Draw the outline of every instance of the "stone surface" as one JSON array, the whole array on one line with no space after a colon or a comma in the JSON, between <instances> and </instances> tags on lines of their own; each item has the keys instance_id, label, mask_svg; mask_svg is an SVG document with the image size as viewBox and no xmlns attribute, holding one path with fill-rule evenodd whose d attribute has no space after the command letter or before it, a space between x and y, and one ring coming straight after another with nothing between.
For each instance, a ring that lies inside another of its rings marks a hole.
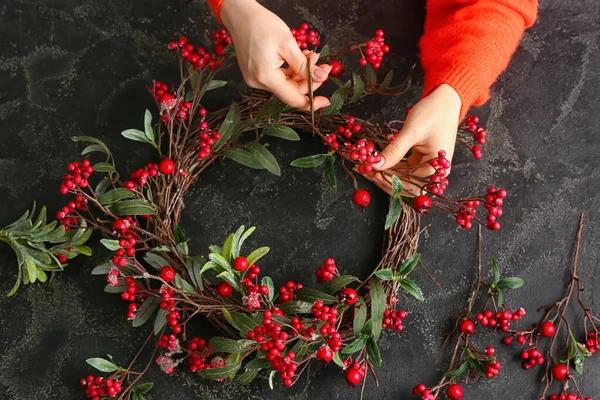
<instances>
[{"instance_id":1,"label":"stone surface","mask_svg":"<svg viewBox=\"0 0 600 400\"><path fill-rule=\"evenodd\" d=\"M548 0L542 3L539 22L527 33L509 68L493 88L491 102L480 110L490 133L483 162L475 162L460 149L451 178L452 194L482 192L490 183L506 187L510 194L501 232L484 234L484 259L497 258L507 273L525 277L527 286L511 294L508 300L529 310L525 323L537 320L536 307L559 300L568 276L579 212L587 213L579 270L597 311L600 281L595 271L600 238L598 189L600 172L597 162L600 121L600 4L595 0L571 2ZM55 210L62 201L57 188L67 162L78 157L78 146L69 140L72 135L97 135L113 149L124 172L152 159L152 150L125 143L118 132L140 125L144 109L152 105L144 89L152 78L168 81L176 79L175 64L164 43L184 32L194 38L217 25L203 1L171 1L51 0L34 2L14 0L0 6L0 155L0 225L5 226L37 200ZM350 203L352 185L338 170L339 192L331 194L319 173L285 167L296 157L322 151L322 145L308 137L298 144L272 141L272 148L284 169L281 179L229 163L213 166L187 197L185 226L195 250L202 251L242 223L259 227L250 245L269 244L273 250L262 267L280 283L286 276L309 283L315 268L328 256L334 256L345 271L365 275L378 260L387 199L379 192L365 214L355 213ZM144 338L144 329L133 330L125 320L122 300L102 292L103 280L88 273L104 256L100 250L90 259L76 260L50 284L23 288L12 298L0 297L0 395L8 400L83 399L77 380L90 371L84 359L111 353L119 364L126 364ZM437 289L422 272L417 277L428 298L423 304L402 296L401 301L410 313L404 334L384 334L381 344L384 365L378 369L380 389L368 382L365 399L410 399L410 389L416 382L434 383L449 355L440 349L441 334L454 314L460 311L474 282L475 233L458 231L450 218L435 213L424 221L433 223L421 239L422 258L443 287ZM400 5L394 1L293 2L276 0L264 2L293 26L307 19L317 27L334 48L369 36L378 27L385 29L394 54L389 60L396 64L396 77L403 76L416 60L416 47L423 16L422 5ZM170 378L153 369L148 378L157 384L148 399L165 400L201 397L211 399L246 398L359 398L359 389L349 390L335 366L313 366L295 388L270 391L264 380L245 388L204 382L182 370ZM513 349L498 349L505 366L500 378L467 387L465 399L536 399L540 369L523 373ZM405 97L363 100L355 112L385 120L393 119L419 97L418 83ZM0 293L8 292L15 278L15 257L4 244L0 248ZM596 357L588 361L587 373L579 383L589 396L600 396L600 362ZM229 76L236 84L211 96L211 107L224 106L243 88L238 72ZM209 334L211 328L199 322L193 329ZM491 335L483 343L498 342ZM374 190L368 182L360 182L363 187Z\"/></svg>"}]
</instances>

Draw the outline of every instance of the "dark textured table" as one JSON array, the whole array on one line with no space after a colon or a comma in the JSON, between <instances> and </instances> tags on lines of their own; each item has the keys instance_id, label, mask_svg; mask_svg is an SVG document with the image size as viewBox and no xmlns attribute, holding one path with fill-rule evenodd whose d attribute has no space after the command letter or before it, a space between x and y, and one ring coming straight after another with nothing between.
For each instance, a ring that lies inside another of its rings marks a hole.
<instances>
[{"instance_id":1,"label":"dark textured table","mask_svg":"<svg viewBox=\"0 0 600 400\"><path fill-rule=\"evenodd\" d=\"M536 307L561 299L568 274L579 212L587 213L579 267L595 309L600 312L597 269L600 212L598 202L600 129L600 2L549 0L542 3L539 22L526 35L510 66L493 89L491 103L479 110L490 132L484 159L477 163L460 149L450 181L452 194L480 192L492 183L506 187L510 194L501 232L484 234L484 259L496 257L507 272L526 278L526 286L510 295L509 301L529 309L525 324L537 320ZM123 129L140 126L143 111L152 104L144 89L152 78L167 81L176 77L176 66L164 43L184 32L194 38L217 26L203 1L38 1L12 0L0 5L0 202L0 225L6 225L37 200L56 210L63 200L57 190L67 161L78 158L80 148L69 139L75 135L94 135L104 140L115 152L122 171L129 171L152 158L151 150L129 144L119 134ZM219 242L241 223L258 227L251 244L268 244L273 248L262 268L279 282L288 277L310 283L315 269L327 255L336 258L343 271L365 275L379 256L387 198L379 192L365 214L355 212L350 203L352 185L339 170L339 192L331 193L318 172L287 167L294 158L322 151L322 145L308 136L300 143L273 141L271 148L283 167L282 178L229 163L212 167L187 197L184 224L195 251L203 252L210 243ZM89 273L103 255L99 248L93 257L77 259L51 283L21 288L13 298L0 297L0 395L9 400L82 399L78 379L91 371L84 359L109 353L122 365L129 361L144 337L145 329L132 329L124 317L124 303L116 296L103 293L104 280ZM428 298L423 304L405 296L400 299L410 314L403 334L384 334L381 344L384 365L378 369L380 388L368 383L366 399L410 399L410 389L416 382L435 383L449 354L440 350L441 334L453 314L460 312L474 281L476 234L458 230L451 218L435 213L424 221L433 223L420 240L424 261L443 287L435 287L422 272L417 277ZM397 77L405 74L416 59L416 45L424 13L420 6L394 6L394 1L293 2L274 0L265 2L292 26L306 20L316 25L330 45L337 47L369 36L377 28L385 29L394 53L388 61L397 64ZM206 382L183 370L169 377L153 369L148 378L157 384L148 399L313 398L359 398L359 389L348 389L337 367L312 367L294 388L271 391L263 380L246 388ZM497 346L504 365L500 377L466 387L466 399L536 399L542 370L522 371L515 350ZM404 98L367 99L354 111L381 119L393 119L419 97L418 84ZM8 247L0 244L0 292L7 293L15 278L15 257ZM585 394L600 396L600 361L597 356L587 362L587 374L579 380ZM238 73L233 72L233 84L211 96L213 109L227 104L244 89ZM199 322L194 328L201 334L211 330ZM480 341L498 343L497 335ZM368 182L360 184L376 192Z\"/></svg>"}]
</instances>

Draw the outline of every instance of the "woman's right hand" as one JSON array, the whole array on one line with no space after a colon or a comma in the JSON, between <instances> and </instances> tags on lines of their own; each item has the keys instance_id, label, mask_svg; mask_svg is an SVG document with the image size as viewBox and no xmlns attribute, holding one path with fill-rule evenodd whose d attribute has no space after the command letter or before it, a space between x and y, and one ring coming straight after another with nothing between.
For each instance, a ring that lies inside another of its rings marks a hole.
<instances>
[{"instance_id":1,"label":"woman's right hand","mask_svg":"<svg viewBox=\"0 0 600 400\"><path fill-rule=\"evenodd\" d=\"M220 12L221 19L230 32L234 44L239 65L246 83L251 87L270 91L291 107L307 110L310 109L308 73L308 59L313 66L312 70L313 80L313 92L327 79L331 67L326 64L315 66L318 57L317 53L302 52L299 47L288 26L276 15L258 3L254 0L225 0L222 4ZM330 105L329 100L322 96L315 96L313 100L315 110ZM282 67L284 63L288 64L287 68Z\"/></svg>"}]
</instances>

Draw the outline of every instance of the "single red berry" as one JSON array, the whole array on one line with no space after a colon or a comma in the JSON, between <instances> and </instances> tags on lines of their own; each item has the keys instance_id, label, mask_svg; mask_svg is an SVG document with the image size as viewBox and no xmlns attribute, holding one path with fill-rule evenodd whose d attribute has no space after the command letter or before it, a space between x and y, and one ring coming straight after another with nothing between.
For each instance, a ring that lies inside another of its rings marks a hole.
<instances>
[{"instance_id":1,"label":"single red berry","mask_svg":"<svg viewBox=\"0 0 600 400\"><path fill-rule=\"evenodd\" d=\"M357 294L355 290L351 288L345 288L341 293L339 297L340 301L341 302L346 304L351 305L355 304L357 300Z\"/></svg>"},{"instance_id":2,"label":"single red berry","mask_svg":"<svg viewBox=\"0 0 600 400\"><path fill-rule=\"evenodd\" d=\"M460 323L459 328L460 333L465 333L466 335L470 335L474 333L475 327L474 323L472 321L468 320L464 320Z\"/></svg>"},{"instance_id":3,"label":"single red berry","mask_svg":"<svg viewBox=\"0 0 600 400\"><path fill-rule=\"evenodd\" d=\"M161 277L164 281L168 283L174 280L176 273L174 269L170 266L163 266L161 269Z\"/></svg>"},{"instance_id":4,"label":"single red berry","mask_svg":"<svg viewBox=\"0 0 600 400\"><path fill-rule=\"evenodd\" d=\"M350 385L354 386L358 385L361 381L362 379L362 375L358 369L354 368L350 368L346 371L345 376L346 380Z\"/></svg>"},{"instance_id":5,"label":"single red berry","mask_svg":"<svg viewBox=\"0 0 600 400\"><path fill-rule=\"evenodd\" d=\"M541 324L540 329L541 335L545 337L551 337L554 335L555 331L555 327L553 323L549 321L546 321Z\"/></svg>"},{"instance_id":6,"label":"single red berry","mask_svg":"<svg viewBox=\"0 0 600 400\"><path fill-rule=\"evenodd\" d=\"M234 260L233 265L235 269L236 270L242 272L240 271L244 271L249 268L248 261L245 257L239 256L241 257L238 257Z\"/></svg>"},{"instance_id":7,"label":"single red berry","mask_svg":"<svg viewBox=\"0 0 600 400\"><path fill-rule=\"evenodd\" d=\"M130 226L130 222L128 220L124 219L118 219L113 222L112 227L113 231L118 231L122 233L123 233L128 230Z\"/></svg>"},{"instance_id":8,"label":"single red berry","mask_svg":"<svg viewBox=\"0 0 600 400\"><path fill-rule=\"evenodd\" d=\"M427 389L425 385L422 383L417 385L413 388L413 394L418 395L423 393Z\"/></svg>"},{"instance_id":9,"label":"single red berry","mask_svg":"<svg viewBox=\"0 0 600 400\"><path fill-rule=\"evenodd\" d=\"M320 359L324 360L326 362L330 362L333 358L334 353L333 352L329 346L324 345L317 350L317 358Z\"/></svg>"},{"instance_id":10,"label":"single red berry","mask_svg":"<svg viewBox=\"0 0 600 400\"><path fill-rule=\"evenodd\" d=\"M418 213L422 214L426 214L430 211L432 203L430 198L428 196L424 195L420 195L415 197L413 203L413 207Z\"/></svg>"},{"instance_id":11,"label":"single red berry","mask_svg":"<svg viewBox=\"0 0 600 400\"><path fill-rule=\"evenodd\" d=\"M451 399L458 400L462 398L463 396L463 390L461 386L457 384L451 384L447 389L446 393L448 398Z\"/></svg>"},{"instance_id":12,"label":"single red berry","mask_svg":"<svg viewBox=\"0 0 600 400\"><path fill-rule=\"evenodd\" d=\"M369 192L363 189L357 189L354 194L353 196L353 200L354 204L360 207L364 208L368 206L370 202L370 196Z\"/></svg>"},{"instance_id":13,"label":"single red berry","mask_svg":"<svg viewBox=\"0 0 600 400\"><path fill-rule=\"evenodd\" d=\"M334 77L336 77L342 73L343 71L343 66L339 61L335 61L335 60L329 63L331 67L329 74L330 75Z\"/></svg>"},{"instance_id":14,"label":"single red berry","mask_svg":"<svg viewBox=\"0 0 600 400\"><path fill-rule=\"evenodd\" d=\"M217 290L218 294L222 297L227 297L231 296L233 288L232 287L228 282L222 281L224 282L220 282L217 288Z\"/></svg>"},{"instance_id":15,"label":"single red berry","mask_svg":"<svg viewBox=\"0 0 600 400\"><path fill-rule=\"evenodd\" d=\"M567 366L564 364L556 364L552 369L552 374L555 379L562 381L568 379L569 375L569 371Z\"/></svg>"},{"instance_id":16,"label":"single red berry","mask_svg":"<svg viewBox=\"0 0 600 400\"><path fill-rule=\"evenodd\" d=\"M166 159L161 160L158 167L160 172L163 174L168 175L172 174L175 170L175 164L172 160L168 159L164 158Z\"/></svg>"},{"instance_id":17,"label":"single red berry","mask_svg":"<svg viewBox=\"0 0 600 400\"><path fill-rule=\"evenodd\" d=\"M216 56L219 57L223 57L226 55L225 50L227 46L227 45L220 43L216 44L215 44L213 49Z\"/></svg>"}]
</instances>

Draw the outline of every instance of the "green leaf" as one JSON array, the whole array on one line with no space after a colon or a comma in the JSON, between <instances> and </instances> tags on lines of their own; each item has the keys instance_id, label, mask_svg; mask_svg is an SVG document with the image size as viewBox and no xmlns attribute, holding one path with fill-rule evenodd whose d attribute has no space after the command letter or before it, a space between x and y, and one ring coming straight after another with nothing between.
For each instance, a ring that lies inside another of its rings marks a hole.
<instances>
[{"instance_id":1,"label":"green leaf","mask_svg":"<svg viewBox=\"0 0 600 400\"><path fill-rule=\"evenodd\" d=\"M499 289L496 289L497 295L497 302L496 306L499 307L501 307L504 303L504 296L503 292Z\"/></svg>"},{"instance_id":2,"label":"green leaf","mask_svg":"<svg viewBox=\"0 0 600 400\"><path fill-rule=\"evenodd\" d=\"M93 168L94 172L116 172L116 171L115 167L111 164L103 162L101 162L94 165L93 164Z\"/></svg>"},{"instance_id":3,"label":"green leaf","mask_svg":"<svg viewBox=\"0 0 600 400\"><path fill-rule=\"evenodd\" d=\"M111 263L105 263L94 268L91 273L93 275L102 275L106 274L110 271L113 266Z\"/></svg>"},{"instance_id":4,"label":"green leaf","mask_svg":"<svg viewBox=\"0 0 600 400\"><path fill-rule=\"evenodd\" d=\"M151 266L157 270L159 270L164 266L166 266L170 264L162 257L156 254L149 252L148 252L144 255L143 259Z\"/></svg>"},{"instance_id":5,"label":"green leaf","mask_svg":"<svg viewBox=\"0 0 600 400\"><path fill-rule=\"evenodd\" d=\"M224 271L217 275L217 278L225 281L231 284L235 290L240 291L241 291L240 287L236 278L233 272L229 271Z\"/></svg>"},{"instance_id":6,"label":"green leaf","mask_svg":"<svg viewBox=\"0 0 600 400\"><path fill-rule=\"evenodd\" d=\"M156 316L153 331L154 329L154 334L157 335L159 334L166 323L166 316L168 313L168 311L163 309L159 309Z\"/></svg>"},{"instance_id":7,"label":"green leaf","mask_svg":"<svg viewBox=\"0 0 600 400\"><path fill-rule=\"evenodd\" d=\"M115 239L101 239L100 241L103 246L109 250L114 251L120 248L119 241Z\"/></svg>"},{"instance_id":8,"label":"green leaf","mask_svg":"<svg viewBox=\"0 0 600 400\"><path fill-rule=\"evenodd\" d=\"M400 287L406 291L417 299L421 301L424 301L424 297L422 292L420 288L417 286L415 282L410 279L406 278L400 280Z\"/></svg>"},{"instance_id":9,"label":"green leaf","mask_svg":"<svg viewBox=\"0 0 600 400\"><path fill-rule=\"evenodd\" d=\"M377 276L380 280L385 281L390 281L394 279L394 274L392 269L388 268L380 270L379 270L375 272L375 276Z\"/></svg>"},{"instance_id":10,"label":"green leaf","mask_svg":"<svg viewBox=\"0 0 600 400\"><path fill-rule=\"evenodd\" d=\"M393 174L392 179L392 196L396 196L400 195L400 194L403 189L403 184L399 177Z\"/></svg>"},{"instance_id":11,"label":"green leaf","mask_svg":"<svg viewBox=\"0 0 600 400\"><path fill-rule=\"evenodd\" d=\"M124 216L149 215L155 215L155 209L147 202L143 200L126 200L113 204L110 209L118 216Z\"/></svg>"},{"instance_id":12,"label":"green leaf","mask_svg":"<svg viewBox=\"0 0 600 400\"><path fill-rule=\"evenodd\" d=\"M255 124L259 124L264 118L268 118L277 121L279 120L278 115L288 106L277 98L273 97L264 103L257 114L255 120Z\"/></svg>"},{"instance_id":13,"label":"green leaf","mask_svg":"<svg viewBox=\"0 0 600 400\"><path fill-rule=\"evenodd\" d=\"M373 338L369 337L367 341L366 350L367 348L367 354L370 361L378 367L382 365L382 361L380 353L378 346L376 342Z\"/></svg>"},{"instance_id":14,"label":"green leaf","mask_svg":"<svg viewBox=\"0 0 600 400\"><path fill-rule=\"evenodd\" d=\"M218 141L216 141L213 147L213 151L217 151L224 145L225 145L239 125L241 116L239 106L237 103L232 103L228 112L219 130L221 137Z\"/></svg>"},{"instance_id":15,"label":"green leaf","mask_svg":"<svg viewBox=\"0 0 600 400\"><path fill-rule=\"evenodd\" d=\"M104 148L100 145L96 144L91 144L84 148L84 150L82 150L81 155L85 155L94 152L100 152L106 154L108 154Z\"/></svg>"},{"instance_id":16,"label":"green leaf","mask_svg":"<svg viewBox=\"0 0 600 400\"><path fill-rule=\"evenodd\" d=\"M186 266L190 279L195 287L200 291L204 290L203 280L200 272L203 264L205 260L200 256L190 256L186 261Z\"/></svg>"},{"instance_id":17,"label":"green leaf","mask_svg":"<svg viewBox=\"0 0 600 400\"><path fill-rule=\"evenodd\" d=\"M337 186L335 173L333 165L334 165L335 159L336 158L330 158L329 162L326 165L324 171L325 180L332 190L334 192L338 191L337 190Z\"/></svg>"},{"instance_id":18,"label":"green leaf","mask_svg":"<svg viewBox=\"0 0 600 400\"><path fill-rule=\"evenodd\" d=\"M372 334L373 330L373 324L372 320L368 320L363 326L363 327L361 330L361 334L369 336Z\"/></svg>"},{"instance_id":19,"label":"green leaf","mask_svg":"<svg viewBox=\"0 0 600 400\"><path fill-rule=\"evenodd\" d=\"M236 382L240 385L246 385L250 383L255 379L258 374L260 370L256 369L247 369L247 367L243 374L239 376L236 380Z\"/></svg>"},{"instance_id":20,"label":"green leaf","mask_svg":"<svg viewBox=\"0 0 600 400\"><path fill-rule=\"evenodd\" d=\"M91 256L92 254L92 250L89 246L81 245L76 245L71 248L80 254L87 256Z\"/></svg>"},{"instance_id":21,"label":"green leaf","mask_svg":"<svg viewBox=\"0 0 600 400\"><path fill-rule=\"evenodd\" d=\"M117 286L113 286L109 284L105 285L104 291L108 293L121 293L127 291L128 286L126 285L124 280L120 279Z\"/></svg>"},{"instance_id":22,"label":"green leaf","mask_svg":"<svg viewBox=\"0 0 600 400\"><path fill-rule=\"evenodd\" d=\"M256 227L250 227L249 229L244 232L240 237L239 241L234 241L234 244L232 250L232 257L237 258L246 239L255 231ZM243 226L239 228L243 232ZM237 236L237 231L236 234Z\"/></svg>"},{"instance_id":23,"label":"green leaf","mask_svg":"<svg viewBox=\"0 0 600 400\"><path fill-rule=\"evenodd\" d=\"M335 352L333 356L333 360L337 366L338 365L340 368L344 369L346 368L345 364L343 362L340 357L338 352Z\"/></svg>"},{"instance_id":24,"label":"green leaf","mask_svg":"<svg viewBox=\"0 0 600 400\"><path fill-rule=\"evenodd\" d=\"M211 347L216 351L228 353L242 353L248 350L248 346L252 344L254 341L242 340L238 340L238 341L222 337L212 337L209 342Z\"/></svg>"},{"instance_id":25,"label":"green leaf","mask_svg":"<svg viewBox=\"0 0 600 400\"><path fill-rule=\"evenodd\" d=\"M352 354L357 352L363 349L365 346L367 342L368 336L364 335L359 335L354 341L344 348L341 351L342 354Z\"/></svg>"},{"instance_id":26,"label":"green leaf","mask_svg":"<svg viewBox=\"0 0 600 400\"><path fill-rule=\"evenodd\" d=\"M250 370L270 369L271 367L271 362L263 358L256 358L248 363L245 367L247 370L252 369Z\"/></svg>"},{"instance_id":27,"label":"green leaf","mask_svg":"<svg viewBox=\"0 0 600 400\"><path fill-rule=\"evenodd\" d=\"M31 256L27 255L25 255L24 260L27 270L29 281L30 283L34 283L36 281L37 277L37 268L34 260Z\"/></svg>"},{"instance_id":28,"label":"green leaf","mask_svg":"<svg viewBox=\"0 0 600 400\"><path fill-rule=\"evenodd\" d=\"M332 156L328 154L318 154L310 156L299 158L291 162L291 166L302 168L314 168L324 163L328 159Z\"/></svg>"},{"instance_id":29,"label":"green leaf","mask_svg":"<svg viewBox=\"0 0 600 400\"><path fill-rule=\"evenodd\" d=\"M197 371L198 375L203 378L213 380L218 380L229 377L236 373L239 369L242 363L238 362L237 363L233 363L221 368L204 369Z\"/></svg>"},{"instance_id":30,"label":"green leaf","mask_svg":"<svg viewBox=\"0 0 600 400\"><path fill-rule=\"evenodd\" d=\"M370 289L371 305L371 318L373 326L373 336L375 340L379 339L381 333L384 313L386 308L386 295L380 280L376 278L372 278L369 282Z\"/></svg>"},{"instance_id":31,"label":"green leaf","mask_svg":"<svg viewBox=\"0 0 600 400\"><path fill-rule=\"evenodd\" d=\"M320 53L319 54L319 60L328 56L330 52L329 47L326 43L321 49Z\"/></svg>"},{"instance_id":32,"label":"green leaf","mask_svg":"<svg viewBox=\"0 0 600 400\"><path fill-rule=\"evenodd\" d=\"M420 259L420 255L421 254L417 253L416 254L406 259L400 266L398 270L398 275L401 276L405 276L411 273L416 267L419 263Z\"/></svg>"},{"instance_id":33,"label":"green leaf","mask_svg":"<svg viewBox=\"0 0 600 400\"><path fill-rule=\"evenodd\" d=\"M261 285L265 286L268 288L269 292L267 296L267 300L272 301L275 293L274 284L271 278L267 276L264 276L261 281Z\"/></svg>"},{"instance_id":34,"label":"green leaf","mask_svg":"<svg viewBox=\"0 0 600 400\"><path fill-rule=\"evenodd\" d=\"M295 314L305 314L310 313L312 308L313 304L305 301L291 301L280 304L279 307L286 315Z\"/></svg>"},{"instance_id":35,"label":"green leaf","mask_svg":"<svg viewBox=\"0 0 600 400\"><path fill-rule=\"evenodd\" d=\"M96 196L100 196L105 193L105 192L111 184L112 183L109 177L104 177L98 184L95 189L95 194Z\"/></svg>"},{"instance_id":36,"label":"green leaf","mask_svg":"<svg viewBox=\"0 0 600 400\"><path fill-rule=\"evenodd\" d=\"M208 91L212 90L226 86L228 82L223 80L216 80L212 79L207 85L205 90Z\"/></svg>"},{"instance_id":37,"label":"green leaf","mask_svg":"<svg viewBox=\"0 0 600 400\"><path fill-rule=\"evenodd\" d=\"M136 386L133 388L133 392L140 394L145 394L149 392L153 387L153 383L151 382L145 382L147 383L140 384Z\"/></svg>"},{"instance_id":38,"label":"green leaf","mask_svg":"<svg viewBox=\"0 0 600 400\"><path fill-rule=\"evenodd\" d=\"M274 370L270 372L268 380L270 389L273 390L274 390L274 385L273 380L275 376L276 372Z\"/></svg>"},{"instance_id":39,"label":"green leaf","mask_svg":"<svg viewBox=\"0 0 600 400\"><path fill-rule=\"evenodd\" d=\"M173 283L175 287L182 290L187 294L195 294L196 292L193 286L188 282L179 274L177 274L174 279Z\"/></svg>"},{"instance_id":40,"label":"green leaf","mask_svg":"<svg viewBox=\"0 0 600 400\"><path fill-rule=\"evenodd\" d=\"M139 130L135 129L128 129L122 132L121 131L121 135L131 140L145 143L153 145L154 147L158 146L152 141L147 138L145 133Z\"/></svg>"},{"instance_id":41,"label":"green leaf","mask_svg":"<svg viewBox=\"0 0 600 400\"><path fill-rule=\"evenodd\" d=\"M251 330L257 327L259 325L245 314L237 312L231 312L231 317L233 321L240 331L245 335Z\"/></svg>"},{"instance_id":42,"label":"green leaf","mask_svg":"<svg viewBox=\"0 0 600 400\"><path fill-rule=\"evenodd\" d=\"M359 296L357 303L355 303L354 311L353 330L355 336L359 335L365 323L367 315L367 307L362 297Z\"/></svg>"},{"instance_id":43,"label":"green leaf","mask_svg":"<svg viewBox=\"0 0 600 400\"><path fill-rule=\"evenodd\" d=\"M145 110L144 119L144 132L147 139L153 142L155 138L153 129L151 124L152 122L152 116L151 112L147 109Z\"/></svg>"},{"instance_id":44,"label":"green leaf","mask_svg":"<svg viewBox=\"0 0 600 400\"><path fill-rule=\"evenodd\" d=\"M38 268L36 272L36 276L37 280L43 283L45 283L47 280L47 276L44 270Z\"/></svg>"},{"instance_id":45,"label":"green leaf","mask_svg":"<svg viewBox=\"0 0 600 400\"><path fill-rule=\"evenodd\" d=\"M516 289L522 287L524 284L524 280L520 278L516 277L508 277L502 279L497 283L496 288L505 290L506 289Z\"/></svg>"},{"instance_id":46,"label":"green leaf","mask_svg":"<svg viewBox=\"0 0 600 400\"><path fill-rule=\"evenodd\" d=\"M385 230L389 229L398 219L401 213L401 200L397 197L393 197L391 206L386 218L385 225Z\"/></svg>"},{"instance_id":47,"label":"green leaf","mask_svg":"<svg viewBox=\"0 0 600 400\"><path fill-rule=\"evenodd\" d=\"M268 171L277 176L281 176L281 173L279 165L272 153L261 144L256 142L252 142L247 146L250 152L254 154L257 158L261 165L263 165Z\"/></svg>"},{"instance_id":48,"label":"green leaf","mask_svg":"<svg viewBox=\"0 0 600 400\"><path fill-rule=\"evenodd\" d=\"M311 303L321 300L325 304L332 304L337 301L336 297L307 287L303 287L296 291L296 296L298 300L305 301Z\"/></svg>"},{"instance_id":49,"label":"green leaf","mask_svg":"<svg viewBox=\"0 0 600 400\"><path fill-rule=\"evenodd\" d=\"M218 265L225 271L227 271L233 273L233 269L230 263L224 257L217 253L210 253L209 255L209 259Z\"/></svg>"},{"instance_id":50,"label":"green leaf","mask_svg":"<svg viewBox=\"0 0 600 400\"><path fill-rule=\"evenodd\" d=\"M232 258L232 248L235 234L231 233L228 237L223 245L221 254L226 260L231 262Z\"/></svg>"},{"instance_id":51,"label":"green leaf","mask_svg":"<svg viewBox=\"0 0 600 400\"><path fill-rule=\"evenodd\" d=\"M86 363L98 370L102 372L113 372L121 369L116 365L110 361L102 358L90 358L86 360Z\"/></svg>"},{"instance_id":52,"label":"green leaf","mask_svg":"<svg viewBox=\"0 0 600 400\"><path fill-rule=\"evenodd\" d=\"M134 320L133 318L132 325L133 327L137 327L141 326L147 322L154 312L160 303L160 299L156 297L149 297L144 301L135 313Z\"/></svg>"},{"instance_id":53,"label":"green leaf","mask_svg":"<svg viewBox=\"0 0 600 400\"><path fill-rule=\"evenodd\" d=\"M367 85L375 85L377 82L377 74L376 72L370 64L369 63L366 67L366 81Z\"/></svg>"},{"instance_id":54,"label":"green leaf","mask_svg":"<svg viewBox=\"0 0 600 400\"><path fill-rule=\"evenodd\" d=\"M468 361L465 361L457 368L444 374L444 376L448 377L449 378L454 378L459 376L463 374L467 371L469 365Z\"/></svg>"},{"instance_id":55,"label":"green leaf","mask_svg":"<svg viewBox=\"0 0 600 400\"><path fill-rule=\"evenodd\" d=\"M485 370L482 367L477 361L475 358L469 358L468 362L469 366L474 372L480 376L485 376L486 374Z\"/></svg>"},{"instance_id":56,"label":"green leaf","mask_svg":"<svg viewBox=\"0 0 600 400\"><path fill-rule=\"evenodd\" d=\"M256 263L256 262L270 251L270 248L265 246L266 247L261 247L251 252L247 257L248 265L250 266Z\"/></svg>"},{"instance_id":57,"label":"green leaf","mask_svg":"<svg viewBox=\"0 0 600 400\"><path fill-rule=\"evenodd\" d=\"M71 139L76 142L86 142L95 144L99 146L103 149L106 154L110 154L110 152L107 146L100 140L94 137L88 136L75 136L71 138Z\"/></svg>"},{"instance_id":58,"label":"green leaf","mask_svg":"<svg viewBox=\"0 0 600 400\"><path fill-rule=\"evenodd\" d=\"M393 77L393 70L390 70L377 90L377 92L380 92L385 90L391 84Z\"/></svg>"},{"instance_id":59,"label":"green leaf","mask_svg":"<svg viewBox=\"0 0 600 400\"><path fill-rule=\"evenodd\" d=\"M299 141L300 137L293 129L287 126L283 125L275 124L276 125L271 125L264 128L262 132L263 135L276 137L291 141Z\"/></svg>"},{"instance_id":60,"label":"green leaf","mask_svg":"<svg viewBox=\"0 0 600 400\"><path fill-rule=\"evenodd\" d=\"M357 277L350 275L341 275L334 278L328 282L324 284L322 288L324 293L333 294L342 288L353 282L358 281Z\"/></svg>"},{"instance_id":61,"label":"green leaf","mask_svg":"<svg viewBox=\"0 0 600 400\"><path fill-rule=\"evenodd\" d=\"M350 98L349 103L353 103L360 99L363 94L364 94L365 86L363 81L360 75L355 72L353 72L353 83L354 89L352 97Z\"/></svg>"},{"instance_id":62,"label":"green leaf","mask_svg":"<svg viewBox=\"0 0 600 400\"><path fill-rule=\"evenodd\" d=\"M243 149L239 148L229 148L223 152L223 156L250 168L257 169L266 169L260 162L255 154Z\"/></svg>"},{"instance_id":63,"label":"green leaf","mask_svg":"<svg viewBox=\"0 0 600 400\"><path fill-rule=\"evenodd\" d=\"M500 269L495 259L493 257L492 259L492 264L493 280L491 285L493 289L494 288L500 280Z\"/></svg>"},{"instance_id":64,"label":"green leaf","mask_svg":"<svg viewBox=\"0 0 600 400\"><path fill-rule=\"evenodd\" d=\"M348 92L351 87L351 82L349 79L345 84L334 92L330 99L330 105L324 110L323 115L328 116L338 114L343 107L345 98Z\"/></svg>"}]
</instances>

